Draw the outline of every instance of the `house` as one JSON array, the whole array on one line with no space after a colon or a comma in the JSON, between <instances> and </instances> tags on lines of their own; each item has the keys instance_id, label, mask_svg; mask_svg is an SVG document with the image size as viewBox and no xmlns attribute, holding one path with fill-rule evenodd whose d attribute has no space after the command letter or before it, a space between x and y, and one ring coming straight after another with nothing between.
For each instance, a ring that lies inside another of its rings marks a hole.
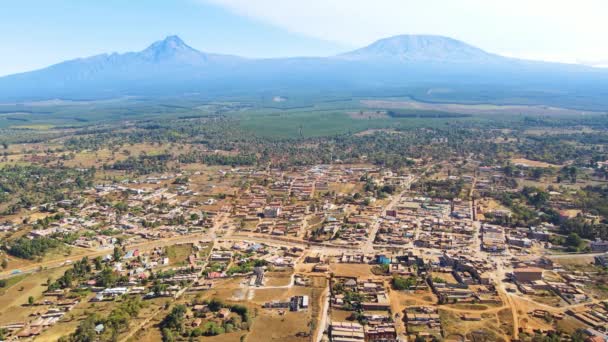
<instances>
[{"instance_id":1,"label":"house","mask_svg":"<svg viewBox=\"0 0 608 342\"><path fill-rule=\"evenodd\" d=\"M517 268L513 270L513 275L516 281L521 282L531 282L539 280L542 280L543 269L534 267L528 267L526 268Z\"/></svg>"},{"instance_id":2,"label":"house","mask_svg":"<svg viewBox=\"0 0 608 342\"><path fill-rule=\"evenodd\" d=\"M363 326L358 323L352 322L332 322L331 324L330 331L331 341L336 342L361 342L365 341L365 337L364 330Z\"/></svg>"},{"instance_id":3,"label":"house","mask_svg":"<svg viewBox=\"0 0 608 342\"><path fill-rule=\"evenodd\" d=\"M591 241L589 245L592 251L597 253L600 252L608 252L608 241L603 241L600 239L595 240L597 241Z\"/></svg>"},{"instance_id":4,"label":"house","mask_svg":"<svg viewBox=\"0 0 608 342\"><path fill-rule=\"evenodd\" d=\"M219 318L228 318L230 314L230 309L226 308L221 308L218 312L218 314L217 314Z\"/></svg>"},{"instance_id":5,"label":"house","mask_svg":"<svg viewBox=\"0 0 608 342\"><path fill-rule=\"evenodd\" d=\"M264 208L263 215L264 213L264 218L276 218L280 216L281 214L281 207L277 206L271 206Z\"/></svg>"},{"instance_id":6,"label":"house","mask_svg":"<svg viewBox=\"0 0 608 342\"><path fill-rule=\"evenodd\" d=\"M608 252L607 254L596 256L595 255L594 261L595 259L595 264L598 266L604 267L608 267Z\"/></svg>"}]
</instances>

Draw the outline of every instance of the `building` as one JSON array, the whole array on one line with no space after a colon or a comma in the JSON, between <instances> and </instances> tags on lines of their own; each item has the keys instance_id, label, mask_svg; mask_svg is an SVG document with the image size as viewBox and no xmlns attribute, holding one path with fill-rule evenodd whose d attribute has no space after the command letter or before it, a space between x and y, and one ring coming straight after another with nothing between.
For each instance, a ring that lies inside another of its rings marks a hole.
<instances>
[{"instance_id":1,"label":"building","mask_svg":"<svg viewBox=\"0 0 608 342\"><path fill-rule=\"evenodd\" d=\"M534 267L528 267L526 268L520 268L514 269L513 273L514 279L518 282L531 282L535 281L542 280L543 269Z\"/></svg>"},{"instance_id":2,"label":"building","mask_svg":"<svg viewBox=\"0 0 608 342\"><path fill-rule=\"evenodd\" d=\"M364 329L365 335L365 340L371 342L375 341L382 342L388 342L397 341L397 336L395 326L391 323L380 323L382 324L366 325Z\"/></svg>"},{"instance_id":3,"label":"building","mask_svg":"<svg viewBox=\"0 0 608 342\"><path fill-rule=\"evenodd\" d=\"M330 329L331 342L364 342L365 340L364 328L361 324L353 322L332 322Z\"/></svg>"},{"instance_id":4,"label":"building","mask_svg":"<svg viewBox=\"0 0 608 342\"><path fill-rule=\"evenodd\" d=\"M265 218L276 218L280 216L281 214L281 207L275 206L270 206L272 207L268 207L264 208L264 213L263 211L264 217Z\"/></svg>"},{"instance_id":5,"label":"building","mask_svg":"<svg viewBox=\"0 0 608 342\"><path fill-rule=\"evenodd\" d=\"M599 239L595 240L597 241L591 241L589 245L590 247L593 252L608 252L608 241L603 241Z\"/></svg>"},{"instance_id":6,"label":"building","mask_svg":"<svg viewBox=\"0 0 608 342\"><path fill-rule=\"evenodd\" d=\"M608 254L603 254L605 255L600 255L595 257L595 264L598 266L604 267L608 267Z\"/></svg>"}]
</instances>

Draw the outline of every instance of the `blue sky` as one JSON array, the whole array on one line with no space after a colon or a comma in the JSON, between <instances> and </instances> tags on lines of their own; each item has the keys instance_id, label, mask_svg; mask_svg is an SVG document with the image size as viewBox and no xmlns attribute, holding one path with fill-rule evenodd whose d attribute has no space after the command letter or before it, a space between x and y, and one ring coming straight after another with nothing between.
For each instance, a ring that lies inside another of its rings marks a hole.
<instances>
[{"instance_id":1,"label":"blue sky","mask_svg":"<svg viewBox=\"0 0 608 342\"><path fill-rule=\"evenodd\" d=\"M280 27L236 14L220 6L192 0L109 0L92 1L74 0L3 0L0 17L0 75L32 70L69 59L109 52L122 52L142 50L153 42L174 34L179 35L186 43L202 51L235 54L251 57L278 57L298 55L329 55L348 50L351 46L307 36L299 33L292 33Z\"/></svg>"},{"instance_id":2,"label":"blue sky","mask_svg":"<svg viewBox=\"0 0 608 342\"><path fill-rule=\"evenodd\" d=\"M463 40L491 52L516 57L597 65L608 64L608 25L605 18L608 12L608 0L315 0L3 0L0 12L0 75L32 70L68 59L108 52L137 51L168 35L177 34L190 45L202 51L236 54L249 57L278 57L302 55L331 55L368 44L377 39L398 34L440 34Z\"/></svg>"}]
</instances>

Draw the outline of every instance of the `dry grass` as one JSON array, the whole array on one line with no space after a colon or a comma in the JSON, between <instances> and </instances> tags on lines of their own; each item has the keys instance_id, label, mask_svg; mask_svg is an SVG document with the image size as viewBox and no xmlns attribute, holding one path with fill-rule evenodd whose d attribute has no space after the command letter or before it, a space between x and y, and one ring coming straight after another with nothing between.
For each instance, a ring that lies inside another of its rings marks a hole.
<instances>
[{"instance_id":1,"label":"dry grass","mask_svg":"<svg viewBox=\"0 0 608 342\"><path fill-rule=\"evenodd\" d=\"M284 286L289 284L291 279L291 274L294 272L289 272L285 271L287 272L267 272L265 275L266 278L265 283L266 286Z\"/></svg>"},{"instance_id":2,"label":"dry grass","mask_svg":"<svg viewBox=\"0 0 608 342\"><path fill-rule=\"evenodd\" d=\"M12 286L4 290L4 294L0 296L0 324L19 322L23 322L27 320L30 313L35 312L41 308L35 307L24 306L28 301L28 297L32 296L37 300L41 299L43 293L47 288L46 283L48 278L56 279L63 274L66 268L59 268L27 275L22 277L20 281L15 282Z\"/></svg>"},{"instance_id":3,"label":"dry grass","mask_svg":"<svg viewBox=\"0 0 608 342\"><path fill-rule=\"evenodd\" d=\"M335 263L330 265L330 269L334 274L335 276L358 277L358 278L375 277L371 271L371 266L364 264L347 264Z\"/></svg>"},{"instance_id":4,"label":"dry grass","mask_svg":"<svg viewBox=\"0 0 608 342\"><path fill-rule=\"evenodd\" d=\"M278 310L270 310L260 309L259 314L255 319L254 323L250 332L247 337L247 341L255 342L276 341L307 341L310 339L296 337L297 332L309 332L310 330L308 323L310 322L310 316L309 312L287 312L283 315L279 315Z\"/></svg>"}]
</instances>

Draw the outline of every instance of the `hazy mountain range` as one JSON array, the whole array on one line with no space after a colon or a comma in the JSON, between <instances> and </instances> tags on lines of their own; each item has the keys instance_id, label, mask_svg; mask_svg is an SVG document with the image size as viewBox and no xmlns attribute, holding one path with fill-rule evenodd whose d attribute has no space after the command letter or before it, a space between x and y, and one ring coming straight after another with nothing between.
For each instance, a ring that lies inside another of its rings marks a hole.
<instances>
[{"instance_id":1,"label":"hazy mountain range","mask_svg":"<svg viewBox=\"0 0 608 342\"><path fill-rule=\"evenodd\" d=\"M168 37L139 52L105 54L66 61L43 69L0 78L0 101L17 101L53 99L94 99L124 96L174 96L197 93L212 97L269 92L332 92L367 94L378 94L384 91L415 93L424 100L449 101L482 101L523 102L532 98L546 98L548 103L573 100L572 106L602 107L608 85L608 71L584 66L519 60L492 54L457 40L445 37L424 35L401 35L380 40L364 48L331 57L256 59L202 52L191 47L176 36ZM439 87L447 90L440 92L427 91Z\"/></svg>"}]
</instances>

